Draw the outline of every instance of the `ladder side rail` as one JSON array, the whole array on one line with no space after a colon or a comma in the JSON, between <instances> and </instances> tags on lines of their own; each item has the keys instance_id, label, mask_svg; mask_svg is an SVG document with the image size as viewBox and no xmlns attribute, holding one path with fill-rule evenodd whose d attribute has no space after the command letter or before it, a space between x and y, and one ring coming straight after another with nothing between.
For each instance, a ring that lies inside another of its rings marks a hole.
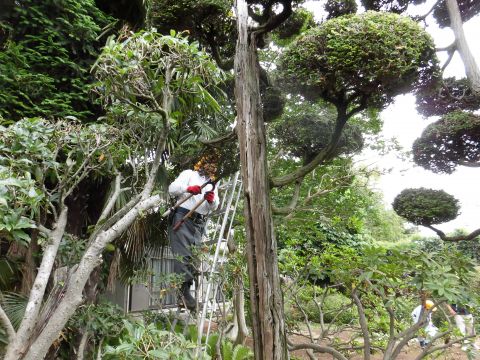
<instances>
[{"instance_id":1,"label":"ladder side rail","mask_svg":"<svg viewBox=\"0 0 480 360\"><path fill-rule=\"evenodd\" d=\"M233 201L235 191L232 191L228 198L226 210L223 219L218 238L213 261L210 272L210 276L208 281L206 290L205 299L208 299L210 295L212 284L212 280L216 265L217 260L219 256L220 250L220 245L224 231L226 227L228 219L229 211ZM201 345L201 341L203 333L203 329L206 317L207 307L208 301L204 301L203 307L198 327L197 352ZM239 176L239 172L237 172L234 177L234 182L233 189L235 190Z\"/></svg>"}]
</instances>

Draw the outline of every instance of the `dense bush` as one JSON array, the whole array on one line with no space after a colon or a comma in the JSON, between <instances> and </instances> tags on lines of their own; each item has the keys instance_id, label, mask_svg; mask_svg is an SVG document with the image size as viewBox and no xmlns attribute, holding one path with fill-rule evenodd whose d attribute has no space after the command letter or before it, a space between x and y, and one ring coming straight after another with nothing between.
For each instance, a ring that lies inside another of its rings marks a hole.
<instances>
[{"instance_id":1,"label":"dense bush","mask_svg":"<svg viewBox=\"0 0 480 360\"><path fill-rule=\"evenodd\" d=\"M375 107L382 107L391 102L395 95L418 89L437 80L438 70L433 40L419 25L409 18L389 13L370 12L359 15L348 15L329 20L318 27L308 31L292 44L282 56L280 67L286 85L290 85L292 89L309 98L322 98L335 103L341 101L350 92L358 97L352 96L356 104L366 104Z\"/></svg>"},{"instance_id":2,"label":"dense bush","mask_svg":"<svg viewBox=\"0 0 480 360\"><path fill-rule=\"evenodd\" d=\"M442 190L437 190L422 188L416 189L406 189L396 196L392 205L395 212L400 216L417 225L430 225L442 223L455 219L458 215L459 207L458 200L449 194Z\"/></svg>"},{"instance_id":3,"label":"dense bush","mask_svg":"<svg viewBox=\"0 0 480 360\"><path fill-rule=\"evenodd\" d=\"M48 0L44 1L22 0L15 3L11 13L0 25L0 33L8 34L0 46L0 116L14 120L24 117L42 116L47 118L54 117L74 116L80 119L89 119L100 112L100 108L93 104L89 88L92 79L89 73L90 68L96 59L100 48L105 38L100 36L108 24L113 20L97 8L93 0Z\"/></svg>"}]
</instances>

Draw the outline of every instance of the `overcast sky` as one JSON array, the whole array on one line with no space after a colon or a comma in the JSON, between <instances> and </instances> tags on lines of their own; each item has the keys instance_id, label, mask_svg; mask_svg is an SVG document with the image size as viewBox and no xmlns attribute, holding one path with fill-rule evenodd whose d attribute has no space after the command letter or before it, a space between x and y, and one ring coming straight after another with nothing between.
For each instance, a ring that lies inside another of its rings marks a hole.
<instances>
[{"instance_id":1,"label":"overcast sky","mask_svg":"<svg viewBox=\"0 0 480 360\"><path fill-rule=\"evenodd\" d=\"M368 164L373 163L380 168L394 168L391 172L381 177L375 187L384 194L385 203L390 206L395 196L406 188L412 188L425 187L435 189L442 189L454 196L461 202L461 213L455 220L437 226L442 230L448 232L458 228L465 228L468 232L480 227L480 188L479 183L480 169L470 168L460 168L451 175L438 175L416 166L411 162L402 162L393 154L382 156L363 155L368 158ZM419 137L426 126L438 118L424 118L418 114L415 108L415 98L411 95L404 95L396 98L394 103L382 112L381 116L384 122L383 134L385 138L395 137L406 150L410 150L414 140ZM480 65L480 48L478 38L480 31L480 15L464 24L464 28L469 45L477 60ZM453 35L450 29L440 29L436 27L433 21L429 21L428 31L433 37L437 46L442 47L451 44L453 40ZM464 67L457 53L446 71L444 76L464 77ZM314 12L318 19L322 18L322 5L314 2L309 2L306 7ZM423 14L430 8L433 0L429 0L427 4L413 8L411 14ZM422 233L429 235L435 235L431 230L422 229ZM445 58L440 56L441 62Z\"/></svg>"}]
</instances>

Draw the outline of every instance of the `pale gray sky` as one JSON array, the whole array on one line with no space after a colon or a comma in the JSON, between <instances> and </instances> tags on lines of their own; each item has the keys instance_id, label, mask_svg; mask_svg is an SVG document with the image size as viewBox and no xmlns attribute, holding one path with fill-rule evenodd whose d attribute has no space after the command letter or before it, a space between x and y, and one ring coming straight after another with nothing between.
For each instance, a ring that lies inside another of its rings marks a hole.
<instances>
[{"instance_id":1,"label":"pale gray sky","mask_svg":"<svg viewBox=\"0 0 480 360\"><path fill-rule=\"evenodd\" d=\"M435 189L442 189L454 196L461 202L461 213L455 220L437 226L443 231L448 232L458 228L463 228L470 232L480 226L480 188L479 183L480 169L468 168L460 168L451 175L438 175L416 166L411 162L402 162L393 154L382 156L367 154L362 154L368 164L374 164L380 168L393 168L392 172L381 176L375 187L384 194L385 203L390 206L395 196L406 188L412 188L425 187ZM411 95L404 95L396 98L394 103L382 112L381 116L384 122L383 135L386 139L395 137L405 150L410 150L414 140L419 137L426 126L437 118L425 119L417 113L415 106L415 98ZM480 15L464 24L464 28L469 45L480 66L480 47L477 39L480 33ZM432 35L437 46L441 47L451 44L453 40L453 34L449 28L440 29L431 21L426 30ZM464 77L464 67L457 53L445 72L445 76ZM306 7L315 13L319 20L322 16L322 5L313 1L307 3ZM411 14L424 14L430 8L434 0L428 0L426 4L416 7ZM435 235L432 231L423 228L422 233L429 235ZM442 62L445 58L440 56Z\"/></svg>"}]
</instances>

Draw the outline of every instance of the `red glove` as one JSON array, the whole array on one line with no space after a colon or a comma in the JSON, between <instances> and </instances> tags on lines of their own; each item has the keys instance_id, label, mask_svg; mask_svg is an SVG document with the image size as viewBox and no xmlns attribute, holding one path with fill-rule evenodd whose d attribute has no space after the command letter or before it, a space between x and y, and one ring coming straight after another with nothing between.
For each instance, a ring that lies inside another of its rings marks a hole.
<instances>
[{"instance_id":1,"label":"red glove","mask_svg":"<svg viewBox=\"0 0 480 360\"><path fill-rule=\"evenodd\" d=\"M213 191L207 191L204 196L205 200L210 203L212 203L214 201L215 195Z\"/></svg>"},{"instance_id":2,"label":"red glove","mask_svg":"<svg viewBox=\"0 0 480 360\"><path fill-rule=\"evenodd\" d=\"M201 193L201 186L197 185L192 185L194 186L188 186L187 188L187 192L191 193L192 194L196 195Z\"/></svg>"}]
</instances>

